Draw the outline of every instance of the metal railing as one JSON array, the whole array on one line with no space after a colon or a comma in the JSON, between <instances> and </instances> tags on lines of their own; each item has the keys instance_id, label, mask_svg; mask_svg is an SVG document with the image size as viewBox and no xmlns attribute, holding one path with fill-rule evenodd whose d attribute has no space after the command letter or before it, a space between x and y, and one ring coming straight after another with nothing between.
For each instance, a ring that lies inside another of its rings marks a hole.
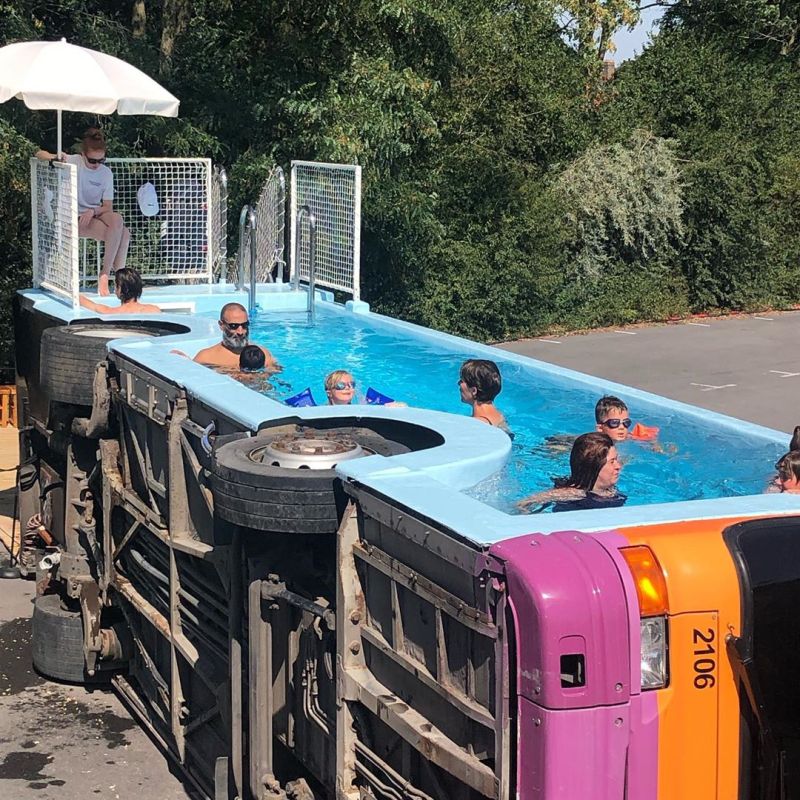
<instances>
[{"instance_id":1,"label":"metal railing","mask_svg":"<svg viewBox=\"0 0 800 800\"><path fill-rule=\"evenodd\" d=\"M308 205L304 205L298 209L295 222L295 240L293 244L293 252L301 253L302 218L307 218L309 230L308 271L308 294L307 311L310 324L315 322L315 294L317 271L317 222L316 217ZM299 290L300 275L299 271L295 271L292 285L295 291Z\"/></svg>"}]
</instances>

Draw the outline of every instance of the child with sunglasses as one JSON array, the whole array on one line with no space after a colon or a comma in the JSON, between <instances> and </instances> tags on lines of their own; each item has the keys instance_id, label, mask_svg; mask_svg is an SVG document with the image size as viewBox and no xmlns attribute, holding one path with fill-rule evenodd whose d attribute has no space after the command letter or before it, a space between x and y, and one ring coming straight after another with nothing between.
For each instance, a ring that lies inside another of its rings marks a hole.
<instances>
[{"instance_id":1,"label":"child with sunglasses","mask_svg":"<svg viewBox=\"0 0 800 800\"><path fill-rule=\"evenodd\" d=\"M598 400L595 409L596 431L607 434L615 443L631 439L639 441L654 442L658 435L659 431L658 427L647 426L641 423L633 423L630 417L628 407L620 398L609 395L605 395Z\"/></svg>"},{"instance_id":2,"label":"child with sunglasses","mask_svg":"<svg viewBox=\"0 0 800 800\"><path fill-rule=\"evenodd\" d=\"M326 376L324 386L329 405L350 405L356 402L356 382L352 374L345 370L335 370ZM367 404L374 405L383 405L387 407L405 407L406 403L392 400L374 389L369 388L364 399Z\"/></svg>"},{"instance_id":3,"label":"child with sunglasses","mask_svg":"<svg viewBox=\"0 0 800 800\"><path fill-rule=\"evenodd\" d=\"M35 157L45 160L63 160L77 167L78 230L79 236L93 239L104 243L103 265L98 280L98 293L102 296L109 296L109 276L113 270L124 268L131 235L124 224L122 216L111 207L114 195L113 175L106 163L106 144L102 131L95 127L89 127L81 138L81 153L72 155L55 155L43 150L38 150Z\"/></svg>"}]
</instances>

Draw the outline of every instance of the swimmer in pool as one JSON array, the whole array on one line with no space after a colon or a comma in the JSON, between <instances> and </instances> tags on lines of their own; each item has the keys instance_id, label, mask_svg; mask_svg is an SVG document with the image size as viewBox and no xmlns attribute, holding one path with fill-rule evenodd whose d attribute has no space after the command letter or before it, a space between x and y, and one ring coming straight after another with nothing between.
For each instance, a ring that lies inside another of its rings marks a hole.
<instances>
[{"instance_id":1,"label":"swimmer in pool","mask_svg":"<svg viewBox=\"0 0 800 800\"><path fill-rule=\"evenodd\" d=\"M352 404L355 396L356 384L352 374L345 370L335 370L326 376L324 384L325 392L327 396L329 405L348 405Z\"/></svg>"},{"instance_id":2,"label":"swimmer in pool","mask_svg":"<svg viewBox=\"0 0 800 800\"><path fill-rule=\"evenodd\" d=\"M786 453L776 464L777 474L777 485L781 493L800 494L800 450L793 450Z\"/></svg>"},{"instance_id":3,"label":"swimmer in pool","mask_svg":"<svg viewBox=\"0 0 800 800\"><path fill-rule=\"evenodd\" d=\"M520 509L528 513L535 513L551 507L554 512L563 511L622 506L627 499L626 495L619 492L616 485L622 468L613 440L606 434L597 431L580 435L575 441L570 454L570 477L554 480L555 488L532 495L517 504Z\"/></svg>"},{"instance_id":4,"label":"swimmer in pool","mask_svg":"<svg viewBox=\"0 0 800 800\"><path fill-rule=\"evenodd\" d=\"M497 365L492 361L480 359L469 359L461 365L458 384L461 396L461 401L471 406L472 412L472 417L481 421L508 432L508 426L503 415L494 404L494 400L502 388L502 379Z\"/></svg>"},{"instance_id":5,"label":"swimmer in pool","mask_svg":"<svg viewBox=\"0 0 800 800\"><path fill-rule=\"evenodd\" d=\"M265 368L266 359L263 349L257 346L248 344L244 347L239 355L239 369L243 372L256 372Z\"/></svg>"},{"instance_id":6,"label":"swimmer in pool","mask_svg":"<svg viewBox=\"0 0 800 800\"><path fill-rule=\"evenodd\" d=\"M668 452L672 453L676 451L674 445L663 446L656 441L660 429L632 422L626 403L618 397L610 395L604 395L597 402L595 408L595 416L596 430L607 435L616 443L628 440L633 440L651 443L652 449L660 453ZM546 451L553 454L563 453L570 449L575 440L574 435L564 434L546 437L545 444Z\"/></svg>"},{"instance_id":7,"label":"swimmer in pool","mask_svg":"<svg viewBox=\"0 0 800 800\"><path fill-rule=\"evenodd\" d=\"M350 405L356 403L356 382L352 374L346 370L335 370L325 377L324 386L329 405ZM406 403L395 401L380 403L386 407L405 407ZM366 398L369 403L369 391Z\"/></svg>"},{"instance_id":8,"label":"swimmer in pool","mask_svg":"<svg viewBox=\"0 0 800 800\"><path fill-rule=\"evenodd\" d=\"M120 301L120 306L113 307L97 303L83 295L79 295L79 302L82 307L99 314L104 315L145 314L162 313L158 305L139 302L143 291L143 284L139 274L134 268L120 268L114 273L115 295Z\"/></svg>"},{"instance_id":9,"label":"swimmer in pool","mask_svg":"<svg viewBox=\"0 0 800 800\"><path fill-rule=\"evenodd\" d=\"M241 304L232 301L222 307L218 324L222 334L222 341L214 345L199 351L194 357L194 361L205 365L232 368L238 368L241 351L248 345L250 323L247 311ZM263 352L265 357L265 368L271 371L277 371L281 369L269 351L256 344Z\"/></svg>"}]
</instances>

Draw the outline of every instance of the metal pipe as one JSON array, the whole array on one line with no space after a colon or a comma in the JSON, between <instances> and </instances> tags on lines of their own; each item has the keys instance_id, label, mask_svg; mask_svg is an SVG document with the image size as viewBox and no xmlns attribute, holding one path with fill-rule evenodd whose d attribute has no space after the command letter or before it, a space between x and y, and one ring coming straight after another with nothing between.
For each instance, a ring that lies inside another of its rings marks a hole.
<instances>
[{"instance_id":1,"label":"metal pipe","mask_svg":"<svg viewBox=\"0 0 800 800\"><path fill-rule=\"evenodd\" d=\"M276 172L279 182L279 196L283 206L282 210L284 214L283 221L283 238L284 250L286 241L285 234L285 214L286 192L286 181L283 169L277 165ZM278 268L275 280L280 283L284 283L284 277L285 259L277 259Z\"/></svg>"},{"instance_id":2,"label":"metal pipe","mask_svg":"<svg viewBox=\"0 0 800 800\"><path fill-rule=\"evenodd\" d=\"M308 205L304 205L297 211L296 222L296 229L294 253L297 262L294 266L293 289L299 291L300 273L300 244L303 216L308 217L309 227L309 278L307 310L310 324L315 322L315 307L314 298L316 278L316 235L317 225L316 218Z\"/></svg>"},{"instance_id":3,"label":"metal pipe","mask_svg":"<svg viewBox=\"0 0 800 800\"><path fill-rule=\"evenodd\" d=\"M240 291L244 289L244 268L245 248L244 246L247 233L247 225L251 208L246 203L241 210L239 220L239 241L237 255L237 276L236 289Z\"/></svg>"},{"instance_id":4,"label":"metal pipe","mask_svg":"<svg viewBox=\"0 0 800 800\"><path fill-rule=\"evenodd\" d=\"M255 314L256 308L256 291L257 269L257 252L256 229L256 215L254 209L250 208L248 215L248 222L250 229L250 276L248 298L248 316L251 317Z\"/></svg>"}]
</instances>

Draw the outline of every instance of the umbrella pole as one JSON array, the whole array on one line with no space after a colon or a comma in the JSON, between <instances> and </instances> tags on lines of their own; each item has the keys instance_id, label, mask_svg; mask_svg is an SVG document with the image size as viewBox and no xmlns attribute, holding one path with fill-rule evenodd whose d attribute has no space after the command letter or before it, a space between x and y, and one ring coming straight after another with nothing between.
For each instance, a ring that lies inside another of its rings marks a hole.
<instances>
[{"instance_id":1,"label":"umbrella pole","mask_svg":"<svg viewBox=\"0 0 800 800\"><path fill-rule=\"evenodd\" d=\"M56 157L60 158L62 150L62 112L59 108L57 111L57 144Z\"/></svg>"}]
</instances>

